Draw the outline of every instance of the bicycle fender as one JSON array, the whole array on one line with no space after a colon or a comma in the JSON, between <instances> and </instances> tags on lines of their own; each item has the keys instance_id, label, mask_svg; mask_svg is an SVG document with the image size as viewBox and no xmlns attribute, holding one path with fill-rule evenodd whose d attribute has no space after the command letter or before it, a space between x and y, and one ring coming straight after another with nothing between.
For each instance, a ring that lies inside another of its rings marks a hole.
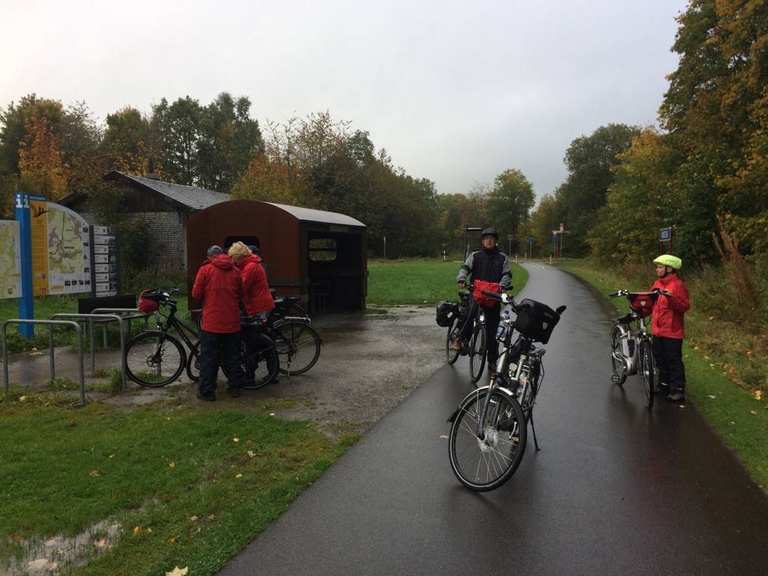
<instances>
[{"instance_id":1,"label":"bicycle fender","mask_svg":"<svg viewBox=\"0 0 768 576\"><path fill-rule=\"evenodd\" d=\"M455 420L462 406L469 396L474 395L478 395L482 392L486 391L491 387L488 385L484 385L486 386L479 387L471 392L461 400L455 411L451 414L447 421L453 423ZM500 386L496 386L495 390L505 395L510 399L516 400L511 390L507 388Z\"/></svg>"}]
</instances>

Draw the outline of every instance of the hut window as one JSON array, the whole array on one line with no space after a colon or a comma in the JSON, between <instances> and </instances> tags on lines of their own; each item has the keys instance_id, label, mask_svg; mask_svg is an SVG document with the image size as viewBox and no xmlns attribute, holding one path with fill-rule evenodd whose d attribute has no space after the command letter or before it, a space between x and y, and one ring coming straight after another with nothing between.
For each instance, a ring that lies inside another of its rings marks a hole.
<instances>
[{"instance_id":1,"label":"hut window","mask_svg":"<svg viewBox=\"0 0 768 576\"><path fill-rule=\"evenodd\" d=\"M310 261L319 262L332 262L336 260L337 256L337 249L336 240L331 238L314 238L309 240L308 255Z\"/></svg>"}]
</instances>

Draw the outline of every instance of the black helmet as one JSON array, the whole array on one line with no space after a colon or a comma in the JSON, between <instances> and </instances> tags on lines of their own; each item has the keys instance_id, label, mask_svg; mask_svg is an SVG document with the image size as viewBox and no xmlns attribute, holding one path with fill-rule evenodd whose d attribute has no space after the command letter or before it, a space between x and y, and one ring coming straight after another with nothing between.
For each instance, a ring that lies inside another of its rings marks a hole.
<instances>
[{"instance_id":1,"label":"black helmet","mask_svg":"<svg viewBox=\"0 0 768 576\"><path fill-rule=\"evenodd\" d=\"M487 236L492 236L496 238L498 240L499 236L497 230L493 227L486 227L488 228L484 228L481 232L481 238Z\"/></svg>"}]
</instances>

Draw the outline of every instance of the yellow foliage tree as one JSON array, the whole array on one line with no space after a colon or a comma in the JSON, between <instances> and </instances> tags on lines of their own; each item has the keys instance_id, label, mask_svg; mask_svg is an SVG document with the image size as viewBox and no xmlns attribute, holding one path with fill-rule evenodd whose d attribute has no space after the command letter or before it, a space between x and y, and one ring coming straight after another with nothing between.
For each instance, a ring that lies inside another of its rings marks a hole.
<instances>
[{"instance_id":1,"label":"yellow foliage tree","mask_svg":"<svg viewBox=\"0 0 768 576\"><path fill-rule=\"evenodd\" d=\"M20 188L26 192L43 195L52 200L59 200L68 193L68 171L62 160L59 142L45 117L36 114L27 123L26 129L27 135L19 149Z\"/></svg>"}]
</instances>

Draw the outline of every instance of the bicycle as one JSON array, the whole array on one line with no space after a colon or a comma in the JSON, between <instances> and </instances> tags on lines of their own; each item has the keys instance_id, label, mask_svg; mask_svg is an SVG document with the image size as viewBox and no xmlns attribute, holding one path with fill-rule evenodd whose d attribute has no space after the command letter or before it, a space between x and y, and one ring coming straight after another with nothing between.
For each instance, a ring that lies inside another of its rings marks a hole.
<instances>
[{"instance_id":1,"label":"bicycle","mask_svg":"<svg viewBox=\"0 0 768 576\"><path fill-rule=\"evenodd\" d=\"M477 306L473 320L474 324L468 342L461 338L462 329L472 309L469 290L459 290L459 303L453 302L443 302L437 306L437 325L448 328L446 340L446 359L449 364L454 364L460 355L469 355L470 378L472 383L476 385L483 373L485 365L486 357L485 315L482 307ZM460 343L461 349L455 349L453 344L457 339Z\"/></svg>"},{"instance_id":2,"label":"bicycle","mask_svg":"<svg viewBox=\"0 0 768 576\"><path fill-rule=\"evenodd\" d=\"M527 443L527 429L530 424L534 439L535 449L539 450L533 416L534 405L544 376L543 361L544 349L536 347L535 342L546 344L566 307L562 306L554 310L543 304L527 298L517 304L511 295L483 292L490 297L499 299L502 303L501 318L496 338L501 343L496 375L491 377L489 385L478 388L467 395L449 419L451 426L449 434L449 458L453 472L462 484L473 491L488 491L503 485L516 471L523 457ZM519 336L512 342L515 332Z\"/></svg>"},{"instance_id":3,"label":"bicycle","mask_svg":"<svg viewBox=\"0 0 768 576\"><path fill-rule=\"evenodd\" d=\"M126 371L129 378L143 387L162 387L178 379L185 368L191 379L193 351L198 347L199 333L194 327L176 317L177 309L177 301L172 297L179 293L178 288L169 291L151 290L143 292L140 301L145 300L155 305L148 311L156 311L158 319L156 329L140 332L129 341L126 347ZM168 332L174 329L187 348L175 337Z\"/></svg>"},{"instance_id":4,"label":"bicycle","mask_svg":"<svg viewBox=\"0 0 768 576\"><path fill-rule=\"evenodd\" d=\"M653 305L658 296L658 291L644 292L630 292L626 290L619 290L610 294L609 297L626 297L629 302L630 312L625 315L614 320L611 332L611 339L612 383L622 387L628 375L640 374L643 386L646 408L651 409L654 403L656 373L652 347L652 337L647 328L647 318L651 313Z\"/></svg>"},{"instance_id":5,"label":"bicycle","mask_svg":"<svg viewBox=\"0 0 768 576\"><path fill-rule=\"evenodd\" d=\"M291 297L275 299L275 307L264 322L256 322L252 319L244 319L244 331L257 329L259 337L263 335L269 339L269 344L264 341L260 344L263 349L257 355L252 357L243 341L242 355L243 369L247 372L256 369L258 375L252 383L246 386L247 390L260 388L276 380L278 372L293 376L305 373L315 365L319 358L322 343L319 334L310 326L311 320L309 316L298 303L299 298ZM192 380L199 380L199 351L196 345L191 351L190 369L188 374ZM277 359L277 368L273 370L270 348L274 349Z\"/></svg>"}]
</instances>

